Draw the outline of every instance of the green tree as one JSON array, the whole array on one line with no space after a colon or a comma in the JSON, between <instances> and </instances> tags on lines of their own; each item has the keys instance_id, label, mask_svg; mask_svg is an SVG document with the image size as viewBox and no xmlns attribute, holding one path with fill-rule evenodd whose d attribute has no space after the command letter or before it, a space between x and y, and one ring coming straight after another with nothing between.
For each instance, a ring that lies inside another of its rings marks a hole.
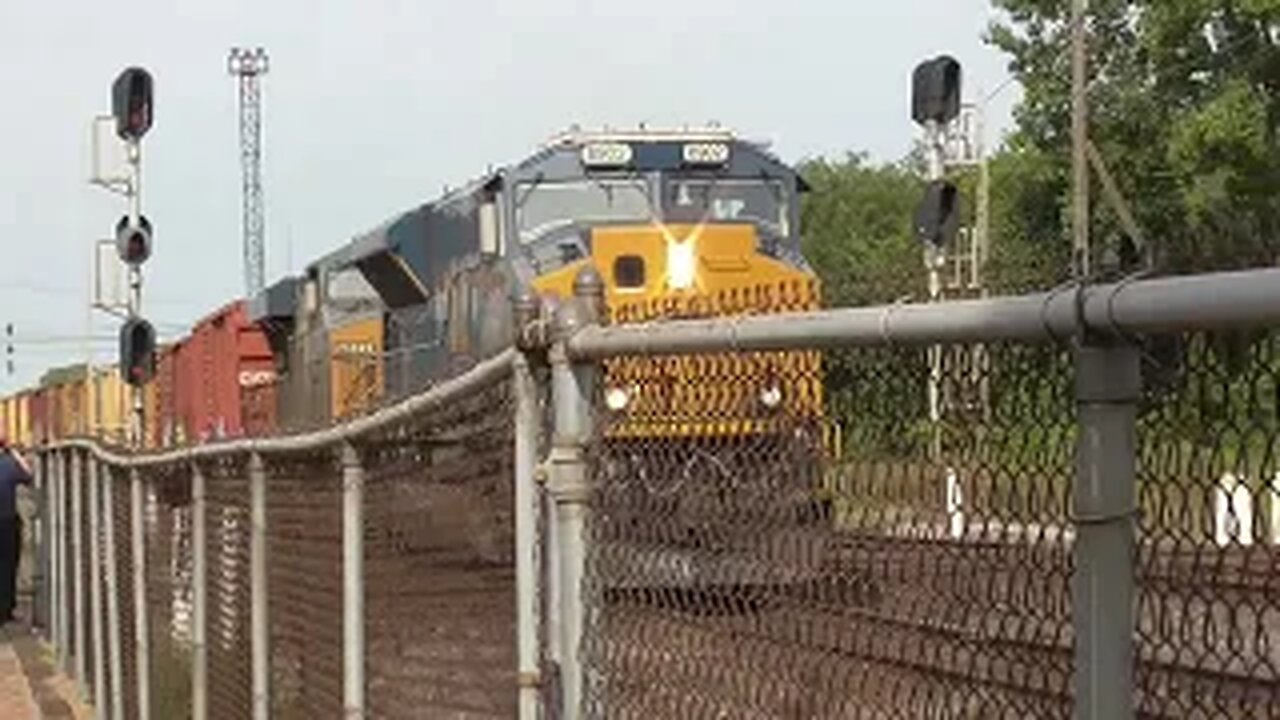
<instances>
[{"instance_id":1,"label":"green tree","mask_svg":"<svg viewBox=\"0 0 1280 720\"><path fill-rule=\"evenodd\" d=\"M1090 78L1090 134L1155 250L1157 261L1164 270L1179 271L1275 263L1280 226L1280 143L1280 0L1091 0L1089 12ZM1058 209L1066 208L1070 138L1070 0L992 0L1008 19L991 27L990 41L1010 55L1010 68L1025 89L1012 146L1023 152L1036 152L1060 169L1054 172ZM1092 225L1098 248L1114 247L1122 234L1117 219L1096 192ZM1066 222L1056 222L1054 241L1066 243Z\"/></svg>"},{"instance_id":2,"label":"green tree","mask_svg":"<svg viewBox=\"0 0 1280 720\"><path fill-rule=\"evenodd\" d=\"M1152 247L1158 272L1189 272L1271 265L1280 260L1280 21L1280 0L1089 0L1089 133ZM1274 464L1277 415L1276 333L1199 334L1145 339L1144 461L1153 474L1191 472L1213 478L1212 468ZM1056 248L1054 262L1065 262L1070 188L1070 0L993 0L1006 19L990 28L990 42L1009 53L1011 70L1023 86L1026 96L1016 112L1016 128L998 165L1007 163L1008 177L994 181L995 248L1004 254L1005 270L1026 270L1035 246ZM1123 236L1116 216L1095 189L1091 222L1095 267L1102 265Z\"/></svg>"},{"instance_id":3,"label":"green tree","mask_svg":"<svg viewBox=\"0 0 1280 720\"><path fill-rule=\"evenodd\" d=\"M804 200L801 223L805 240L804 253L822 281L824 300L828 306L851 306L890 302L909 293L921 298L925 288L920 247L911 234L912 216L924 183L908 163L871 165L863 155L850 155L841 161L817 159L801 163L801 173L812 188Z\"/></svg>"}]
</instances>

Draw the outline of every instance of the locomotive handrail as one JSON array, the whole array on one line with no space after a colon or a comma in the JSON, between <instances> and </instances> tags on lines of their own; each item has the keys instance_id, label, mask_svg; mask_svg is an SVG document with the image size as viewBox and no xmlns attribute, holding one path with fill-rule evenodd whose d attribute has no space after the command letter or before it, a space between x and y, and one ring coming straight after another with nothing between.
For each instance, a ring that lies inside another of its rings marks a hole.
<instances>
[{"instance_id":1,"label":"locomotive handrail","mask_svg":"<svg viewBox=\"0 0 1280 720\"><path fill-rule=\"evenodd\" d=\"M1114 282L1088 286L1070 284L1051 291L1019 296L799 312L760 316L652 322L607 327L587 325L568 341L569 356L582 360L624 356L736 351L758 351L978 342L1067 340L1085 331L1110 336L1280 324L1280 268Z\"/></svg>"},{"instance_id":2,"label":"locomotive handrail","mask_svg":"<svg viewBox=\"0 0 1280 720\"><path fill-rule=\"evenodd\" d=\"M86 438L74 438L51 444L42 449L51 450L73 448L86 450L103 462L132 467L146 467L194 461L232 454L256 453L265 454L297 453L356 440L378 430L416 416L474 392L479 388L491 385L509 375L517 352L514 348L508 348L465 372L395 404L372 413L331 427L301 433L265 438L243 438L167 450L132 453L122 449L105 447L95 440Z\"/></svg>"}]
</instances>

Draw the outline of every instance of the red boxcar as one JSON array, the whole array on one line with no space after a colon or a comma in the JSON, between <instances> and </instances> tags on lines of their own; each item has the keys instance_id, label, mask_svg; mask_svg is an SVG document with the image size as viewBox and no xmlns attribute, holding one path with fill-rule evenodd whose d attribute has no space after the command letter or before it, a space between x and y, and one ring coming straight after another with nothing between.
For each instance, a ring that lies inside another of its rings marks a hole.
<instances>
[{"instance_id":1,"label":"red boxcar","mask_svg":"<svg viewBox=\"0 0 1280 720\"><path fill-rule=\"evenodd\" d=\"M147 431L153 446L169 446L182 443L187 434L182 418L186 416L179 412L177 390L178 381L177 366L177 359L185 339L159 348L157 354L156 374L153 381L151 392L155 394L150 409Z\"/></svg>"},{"instance_id":2,"label":"red boxcar","mask_svg":"<svg viewBox=\"0 0 1280 720\"><path fill-rule=\"evenodd\" d=\"M245 436L248 432L261 433L264 425L274 425L272 418L262 419L263 408L255 407L253 413L246 413L246 394L263 384L274 383L276 366L264 332L248 319L244 301L235 301L197 323L190 336L172 347L167 369L172 379L170 393L163 401L171 407L174 442L204 442L214 439Z\"/></svg>"}]
</instances>

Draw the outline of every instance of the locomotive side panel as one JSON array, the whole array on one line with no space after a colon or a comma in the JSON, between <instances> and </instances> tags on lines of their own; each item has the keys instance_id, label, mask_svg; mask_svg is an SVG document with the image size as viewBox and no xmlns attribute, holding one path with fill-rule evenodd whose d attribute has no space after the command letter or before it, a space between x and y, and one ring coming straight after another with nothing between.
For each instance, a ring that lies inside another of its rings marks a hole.
<instances>
[{"instance_id":1,"label":"locomotive side panel","mask_svg":"<svg viewBox=\"0 0 1280 720\"><path fill-rule=\"evenodd\" d=\"M369 411L381 401L383 389L383 339L384 327L381 317L372 317L335 327L329 332L329 382L331 389L330 419L338 421Z\"/></svg>"}]
</instances>

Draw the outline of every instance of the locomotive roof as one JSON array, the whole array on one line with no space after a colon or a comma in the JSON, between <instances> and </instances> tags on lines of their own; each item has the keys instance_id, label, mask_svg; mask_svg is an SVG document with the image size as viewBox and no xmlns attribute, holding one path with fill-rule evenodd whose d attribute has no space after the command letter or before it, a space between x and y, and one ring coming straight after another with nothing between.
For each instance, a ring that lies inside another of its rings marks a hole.
<instances>
[{"instance_id":1,"label":"locomotive roof","mask_svg":"<svg viewBox=\"0 0 1280 720\"><path fill-rule=\"evenodd\" d=\"M809 189L796 170L770 152L766 144L743 139L731 130L712 126L705 128L610 130L584 130L576 128L555 135L533 152L515 163L486 173L429 201L403 212L352 238L348 243L307 265L308 273L320 273L354 266L361 263L383 265L418 265L448 248L438 248L430 252L415 241L424 236L434 234L429 227L450 224L455 217L471 211L485 197L503 187L522 182L570 181L591 176L582 159L584 146L594 143L627 143L636 148L637 171L648 169L674 169L679 166L680 144L713 142L729 144L729 160L722 168L694 171L715 176L745 178L767 177L788 180L799 193ZM427 290L414 281L393 292L406 299L423 294ZM644 167L642 163L665 163L661 166ZM263 311L264 302L254 304Z\"/></svg>"},{"instance_id":2,"label":"locomotive roof","mask_svg":"<svg viewBox=\"0 0 1280 720\"><path fill-rule=\"evenodd\" d=\"M412 224L422 215L445 210L455 203L472 204L482 192L490 192L504 184L536 179L543 181L588 177L588 172L581 161L581 147L598 142L621 142L657 145L693 142L727 142L732 148L729 165L717 172L730 177L752 177L765 176L795 179L799 191L808 191L808 186L794 169L775 156L764 143L744 140L729 130L709 128L690 130L647 129L627 131L591 131L571 130L554 136L540 148L513 165L488 172L459 187L448 190L441 196L400 214L357 236L349 244L312 263L316 267L327 268L351 265L372 253L385 250L395 244L394 235L407 224Z\"/></svg>"}]
</instances>

